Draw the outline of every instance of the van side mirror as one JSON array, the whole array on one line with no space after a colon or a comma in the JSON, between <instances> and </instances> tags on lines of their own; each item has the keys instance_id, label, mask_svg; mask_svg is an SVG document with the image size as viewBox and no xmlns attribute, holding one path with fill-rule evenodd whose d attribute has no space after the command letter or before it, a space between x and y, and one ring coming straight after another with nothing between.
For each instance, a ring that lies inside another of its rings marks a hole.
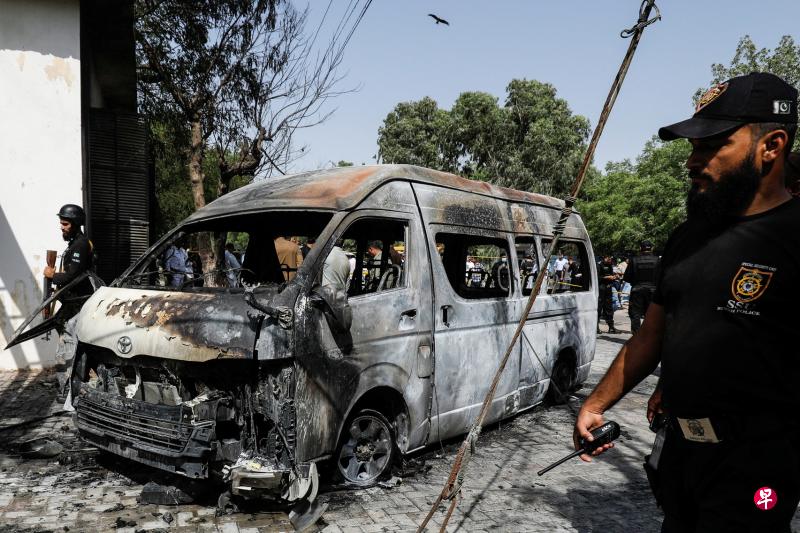
<instances>
[{"instance_id":1,"label":"van side mirror","mask_svg":"<svg viewBox=\"0 0 800 533\"><path fill-rule=\"evenodd\" d=\"M348 332L352 324L352 312L347 300L347 294L343 291L336 291L330 286L317 287L309 293L308 301L309 305L313 308L321 310L324 314L332 330L338 333L343 333Z\"/></svg>"}]
</instances>

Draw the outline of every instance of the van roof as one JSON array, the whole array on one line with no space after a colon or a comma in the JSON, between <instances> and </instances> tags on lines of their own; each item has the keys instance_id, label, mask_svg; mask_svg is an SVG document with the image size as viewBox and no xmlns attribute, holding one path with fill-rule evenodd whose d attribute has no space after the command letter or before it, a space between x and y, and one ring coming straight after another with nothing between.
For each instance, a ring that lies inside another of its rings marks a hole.
<instances>
[{"instance_id":1,"label":"van roof","mask_svg":"<svg viewBox=\"0 0 800 533\"><path fill-rule=\"evenodd\" d=\"M247 212L270 208L295 209L347 210L355 207L377 188L387 182L397 180L430 184L506 200L532 204L559 209L563 208L563 201L549 196L496 186L486 182L471 180L448 173L412 165L373 165L344 167L306 172L275 178L259 180L231 192L195 212L187 221L193 221L240 212Z\"/></svg>"}]
</instances>

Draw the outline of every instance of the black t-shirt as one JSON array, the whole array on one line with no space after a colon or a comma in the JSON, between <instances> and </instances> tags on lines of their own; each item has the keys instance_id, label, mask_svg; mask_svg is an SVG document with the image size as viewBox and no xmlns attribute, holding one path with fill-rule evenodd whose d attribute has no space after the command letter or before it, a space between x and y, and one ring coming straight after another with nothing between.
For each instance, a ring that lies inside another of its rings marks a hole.
<instances>
[{"instance_id":1,"label":"black t-shirt","mask_svg":"<svg viewBox=\"0 0 800 533\"><path fill-rule=\"evenodd\" d=\"M597 269L598 275L598 281L599 285L604 286L610 286L612 282L603 278L614 275L614 269L612 264L606 264L601 261L598 265Z\"/></svg>"},{"instance_id":2,"label":"black t-shirt","mask_svg":"<svg viewBox=\"0 0 800 533\"><path fill-rule=\"evenodd\" d=\"M666 325L661 357L662 362L661 377L664 406L677 416L700 417L709 415L747 413L754 414L800 409L800 359L797 346L797 307L800 300L800 200L793 199L767 212L739 219L723 229L711 230L697 223L687 222L678 227L670 238L661 261L660 277L652 302L664 306Z\"/></svg>"},{"instance_id":3,"label":"black t-shirt","mask_svg":"<svg viewBox=\"0 0 800 533\"><path fill-rule=\"evenodd\" d=\"M92 245L88 238L80 231L70 240L67 248L62 256L61 265L62 272L55 273L52 279L57 288L62 288L78 276L92 267L93 255ZM72 289L69 292L75 295L84 295L91 294L93 291L91 284L87 278Z\"/></svg>"}]
</instances>

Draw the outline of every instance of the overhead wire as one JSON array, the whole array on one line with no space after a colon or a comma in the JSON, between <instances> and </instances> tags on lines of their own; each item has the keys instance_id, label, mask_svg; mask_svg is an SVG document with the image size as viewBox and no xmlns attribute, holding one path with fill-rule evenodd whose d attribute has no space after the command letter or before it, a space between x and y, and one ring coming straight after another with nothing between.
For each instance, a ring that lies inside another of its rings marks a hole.
<instances>
[{"instance_id":1,"label":"overhead wire","mask_svg":"<svg viewBox=\"0 0 800 533\"><path fill-rule=\"evenodd\" d=\"M321 29L324 24L333 1L334 0L329 0L328 4L319 23L312 39L309 45L309 48L313 48L314 45Z\"/></svg>"}]
</instances>

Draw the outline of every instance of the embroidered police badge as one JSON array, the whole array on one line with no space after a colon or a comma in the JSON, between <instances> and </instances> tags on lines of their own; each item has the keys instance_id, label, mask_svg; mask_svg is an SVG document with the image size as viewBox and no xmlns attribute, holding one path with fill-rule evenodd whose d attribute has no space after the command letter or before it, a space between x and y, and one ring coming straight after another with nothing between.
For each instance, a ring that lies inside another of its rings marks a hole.
<instances>
[{"instance_id":1,"label":"embroidered police badge","mask_svg":"<svg viewBox=\"0 0 800 533\"><path fill-rule=\"evenodd\" d=\"M745 303L753 301L761 297L766 290L772 278L773 272L762 270L758 268L749 268L742 265L732 282L732 294L735 299L740 302Z\"/></svg>"},{"instance_id":2,"label":"embroidered police badge","mask_svg":"<svg viewBox=\"0 0 800 533\"><path fill-rule=\"evenodd\" d=\"M702 109L708 105L722 95L728 87L728 83L721 83L707 90L701 97L696 106L695 113L699 112Z\"/></svg>"}]
</instances>

